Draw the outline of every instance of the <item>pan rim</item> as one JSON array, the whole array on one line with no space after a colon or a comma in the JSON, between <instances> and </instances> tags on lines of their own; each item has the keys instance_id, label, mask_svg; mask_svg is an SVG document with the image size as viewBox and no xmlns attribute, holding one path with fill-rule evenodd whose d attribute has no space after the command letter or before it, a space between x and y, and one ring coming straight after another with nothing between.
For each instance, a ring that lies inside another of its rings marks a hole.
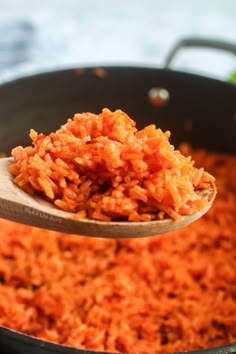
<instances>
[{"instance_id":1,"label":"pan rim","mask_svg":"<svg viewBox=\"0 0 236 354\"><path fill-rule=\"evenodd\" d=\"M31 335L25 334L0 325L0 337L4 336L8 337L10 341L13 339L23 344L29 345L33 348L39 348L46 351L55 351L55 353L73 354L115 354L112 352L106 351L106 352L80 348L76 348L69 346L52 342L35 337ZM205 349L197 349L188 351L174 352L168 352L165 354L223 354L236 353L236 342L230 343L218 346L203 348Z\"/></svg>"},{"instance_id":2,"label":"pan rim","mask_svg":"<svg viewBox=\"0 0 236 354\"><path fill-rule=\"evenodd\" d=\"M171 74L173 74L173 76L178 75L203 80L228 87L236 90L236 85L231 82L218 79L213 77L209 77L205 75L198 74L182 70L177 70L163 67L157 67L150 65L128 64L126 63L117 65L113 64L102 64L98 63L93 65L89 64L84 64L76 66L67 67L61 68L62 67L43 70L38 71L34 73L24 73L21 75L0 82L0 89L16 84L34 79L39 79L44 77L48 77L57 75L68 74L74 74L78 76L82 75L85 73L93 73L95 76L94 70L99 69L111 71L115 71L119 70L126 71L153 71ZM81 74L78 74L78 71L81 71Z\"/></svg>"}]
</instances>

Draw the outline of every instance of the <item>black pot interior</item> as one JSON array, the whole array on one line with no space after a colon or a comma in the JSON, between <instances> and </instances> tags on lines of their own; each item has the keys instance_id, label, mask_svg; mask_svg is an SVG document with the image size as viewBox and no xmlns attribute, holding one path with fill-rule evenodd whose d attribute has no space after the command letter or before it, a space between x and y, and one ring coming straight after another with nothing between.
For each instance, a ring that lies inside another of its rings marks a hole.
<instances>
[{"instance_id":1,"label":"black pot interior","mask_svg":"<svg viewBox=\"0 0 236 354\"><path fill-rule=\"evenodd\" d=\"M28 135L30 128L46 133L55 130L76 112L90 111L98 114L104 106L114 111L119 108L128 113L137 123L139 128L152 123L161 128L172 132L171 142L176 146L183 141L190 142L193 147L202 147L221 152L236 153L236 136L235 132L236 120L236 86L203 77L177 72L147 68L106 67L100 76L99 71L93 68L79 69L48 73L22 79L3 85L0 89L0 120L1 124L0 137L0 151L9 154L12 147L19 144L24 145L29 143ZM9 330L1 327L0 332L1 349L3 353L41 354L54 353L90 353L87 351L67 348L35 339ZM170 96L168 104L161 106L151 104L148 93L151 88L161 88L168 89ZM236 353L236 343L226 346L199 351L193 353Z\"/></svg>"},{"instance_id":2,"label":"black pot interior","mask_svg":"<svg viewBox=\"0 0 236 354\"><path fill-rule=\"evenodd\" d=\"M0 141L0 151L9 153L10 149L16 145L29 143L28 136L30 128L46 133L55 130L76 112L90 111L96 113L100 112L104 106L113 110L119 108L128 113L137 123L139 128L151 123L155 124L165 130L171 130L172 134L171 142L175 145L182 141L190 141L193 147L207 147L214 150L229 152L235 152L236 89L233 85L202 77L172 71L147 68L117 68L107 67L105 71L105 77L100 77L95 69L89 68L83 70L70 70L44 74L19 80L2 86L0 97L0 118L1 122ZM149 90L158 87L168 89L170 96L168 104L162 107L151 104L148 94Z\"/></svg>"}]
</instances>

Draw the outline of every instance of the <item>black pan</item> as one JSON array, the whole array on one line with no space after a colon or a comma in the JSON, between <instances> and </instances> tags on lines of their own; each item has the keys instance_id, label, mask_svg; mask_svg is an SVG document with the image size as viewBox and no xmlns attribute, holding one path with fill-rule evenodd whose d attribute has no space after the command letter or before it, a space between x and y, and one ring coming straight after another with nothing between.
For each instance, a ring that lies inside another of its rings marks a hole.
<instances>
[{"instance_id":1,"label":"black pan","mask_svg":"<svg viewBox=\"0 0 236 354\"><path fill-rule=\"evenodd\" d=\"M28 144L27 137L30 128L47 133L57 128L76 112L89 111L97 113L105 106L112 110L119 108L126 112L137 121L139 128L153 122L164 130L171 130L173 136L171 142L176 145L183 141L191 142L193 148L202 147L221 152L236 154L236 85L192 74L165 69L138 67L108 67L101 68L88 67L44 73L3 84L0 88L0 118L1 122L0 139L0 151L9 153L12 147L19 144ZM70 348L47 342L0 327L0 343L1 353L14 354L41 354L58 353L91 354L96 352ZM169 64L180 47L194 45L216 47L236 53L236 46L219 42L186 39L180 42L167 59ZM236 353L236 343L227 345L188 353L217 354ZM152 88L165 89L168 93L169 99L157 103L150 99L149 95Z\"/></svg>"}]
</instances>

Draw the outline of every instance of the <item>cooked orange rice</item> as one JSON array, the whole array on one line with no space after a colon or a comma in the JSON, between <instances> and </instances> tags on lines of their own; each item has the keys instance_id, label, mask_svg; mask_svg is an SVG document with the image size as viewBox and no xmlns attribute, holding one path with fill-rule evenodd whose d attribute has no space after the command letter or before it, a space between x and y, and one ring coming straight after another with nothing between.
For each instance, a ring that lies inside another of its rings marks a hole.
<instances>
[{"instance_id":1,"label":"cooked orange rice","mask_svg":"<svg viewBox=\"0 0 236 354\"><path fill-rule=\"evenodd\" d=\"M14 181L19 187L32 194L36 191L41 193L63 210L73 212L77 218L87 217L99 220L114 220L145 221L161 219L167 216L178 220L183 215L190 215L205 207L208 201L206 197L200 196L197 192L201 189L207 188L215 179L202 168L196 168L190 156L185 157L169 143L170 131L163 132L154 125L150 125L141 130L137 130L135 122L120 109L113 112L104 108L100 114L87 113L77 114L58 130L48 135L31 131L32 146L23 147L19 146L11 150L15 161L10 170L15 177Z\"/></svg>"},{"instance_id":2,"label":"cooked orange rice","mask_svg":"<svg viewBox=\"0 0 236 354\"><path fill-rule=\"evenodd\" d=\"M203 166L211 173L215 175L218 192L215 202L209 212L196 222L189 226L161 237L152 237L140 239L101 239L70 235L35 228L0 219L0 324L21 332L54 342L78 348L115 352L134 353L159 353L191 350L236 342L236 197L236 156L229 156L201 151L195 152L187 150L187 154L193 156L197 166Z\"/></svg>"}]
</instances>

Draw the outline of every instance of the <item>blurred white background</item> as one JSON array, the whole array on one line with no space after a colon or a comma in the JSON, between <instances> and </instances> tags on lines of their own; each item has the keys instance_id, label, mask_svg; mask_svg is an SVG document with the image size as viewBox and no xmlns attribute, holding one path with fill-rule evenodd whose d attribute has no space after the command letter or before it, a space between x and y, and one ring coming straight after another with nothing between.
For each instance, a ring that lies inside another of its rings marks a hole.
<instances>
[{"instance_id":1,"label":"blurred white background","mask_svg":"<svg viewBox=\"0 0 236 354\"><path fill-rule=\"evenodd\" d=\"M236 43L236 0L109 0L0 0L0 81L5 81L12 78L47 70L85 65L103 65L107 64L130 65L138 65L162 67L166 56L174 44L181 38L194 36L206 38L215 38ZM180 52L175 61L173 67L188 70L222 79L227 78L232 71L236 71L236 55L210 50L189 49Z\"/></svg>"}]
</instances>

